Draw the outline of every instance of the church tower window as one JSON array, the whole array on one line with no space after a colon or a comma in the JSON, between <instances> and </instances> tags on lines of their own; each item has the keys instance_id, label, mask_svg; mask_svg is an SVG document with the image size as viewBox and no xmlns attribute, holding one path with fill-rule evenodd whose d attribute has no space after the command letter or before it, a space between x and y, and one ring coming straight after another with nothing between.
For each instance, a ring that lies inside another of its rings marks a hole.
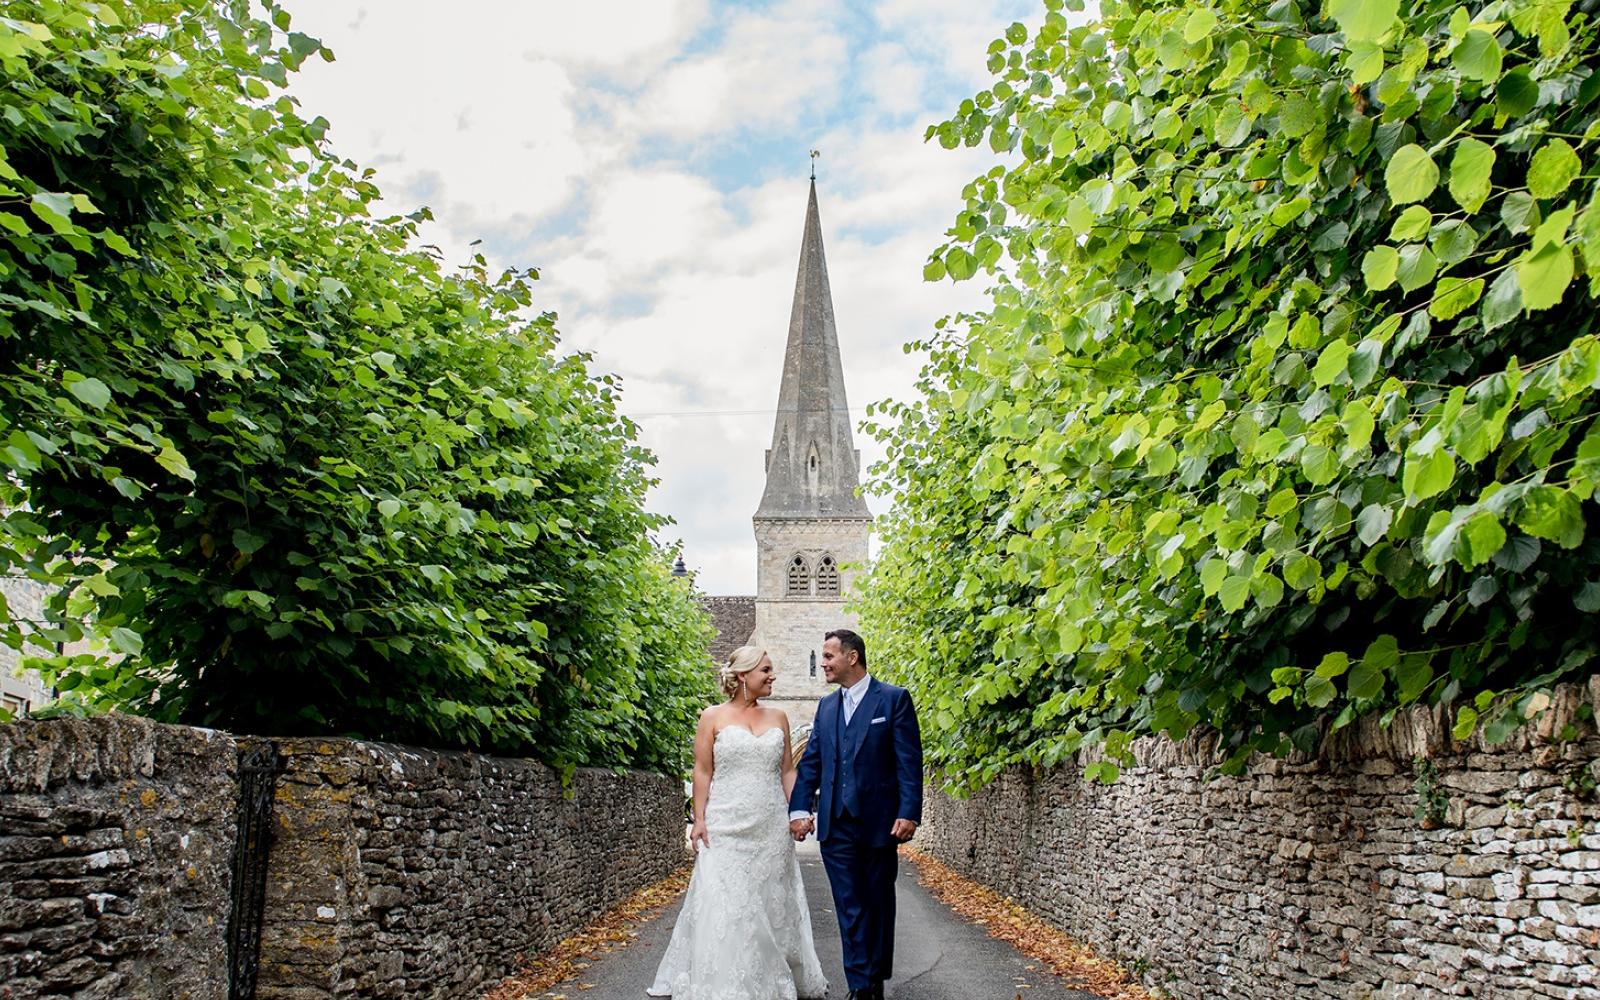
<instances>
[{"instance_id":1,"label":"church tower window","mask_svg":"<svg viewBox=\"0 0 1600 1000\"><path fill-rule=\"evenodd\" d=\"M816 575L817 581L817 596L837 597L840 593L840 575L834 558L830 555L824 555L819 564Z\"/></svg>"},{"instance_id":2,"label":"church tower window","mask_svg":"<svg viewBox=\"0 0 1600 1000\"><path fill-rule=\"evenodd\" d=\"M786 596L809 596L810 590L810 571L802 555L796 554L788 564L787 577Z\"/></svg>"}]
</instances>

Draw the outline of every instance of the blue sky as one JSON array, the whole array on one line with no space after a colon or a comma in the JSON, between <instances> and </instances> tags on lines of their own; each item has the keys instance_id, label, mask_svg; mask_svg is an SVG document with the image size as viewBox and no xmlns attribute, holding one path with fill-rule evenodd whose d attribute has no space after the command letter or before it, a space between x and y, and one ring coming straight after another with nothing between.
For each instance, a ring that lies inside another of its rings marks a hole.
<instances>
[{"instance_id":1,"label":"blue sky","mask_svg":"<svg viewBox=\"0 0 1600 1000\"><path fill-rule=\"evenodd\" d=\"M684 540L686 559L708 593L753 593L756 554L749 520L759 499L801 236L810 148L818 148L819 200L851 408L909 394L918 363L900 349L945 314L979 304L976 287L923 284L921 266L955 216L964 182L993 163L986 150L948 152L922 141L923 130L987 83L986 47L1012 20L1037 21L1042 9L1032 0L911 0L715 3L710 0L641 0L595 4L462 0L447 7L431 0L306 0L291 6L296 28L322 38L338 56L330 65L314 59L291 86L308 111L328 117L337 151L375 168L388 201L399 211L427 203L437 219L425 235L457 260L476 239L495 265L540 267L537 305L558 312L565 344L624 378L624 405L660 458L651 506L678 519L665 537ZM857 435L865 463L882 454L873 441Z\"/></svg>"}]
</instances>

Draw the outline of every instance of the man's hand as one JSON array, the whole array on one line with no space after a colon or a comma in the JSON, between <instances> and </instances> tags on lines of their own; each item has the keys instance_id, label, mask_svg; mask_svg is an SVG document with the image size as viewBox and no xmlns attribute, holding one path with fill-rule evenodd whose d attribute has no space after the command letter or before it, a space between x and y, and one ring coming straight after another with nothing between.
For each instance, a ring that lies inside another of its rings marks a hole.
<instances>
[{"instance_id":1,"label":"man's hand","mask_svg":"<svg viewBox=\"0 0 1600 1000\"><path fill-rule=\"evenodd\" d=\"M892 838L901 844L910 841L915 834L918 824L908 819L900 818L895 820L891 833Z\"/></svg>"},{"instance_id":2,"label":"man's hand","mask_svg":"<svg viewBox=\"0 0 1600 1000\"><path fill-rule=\"evenodd\" d=\"M798 818L790 821L789 825L791 834L796 842L801 842L814 828L814 822L809 818Z\"/></svg>"}]
</instances>

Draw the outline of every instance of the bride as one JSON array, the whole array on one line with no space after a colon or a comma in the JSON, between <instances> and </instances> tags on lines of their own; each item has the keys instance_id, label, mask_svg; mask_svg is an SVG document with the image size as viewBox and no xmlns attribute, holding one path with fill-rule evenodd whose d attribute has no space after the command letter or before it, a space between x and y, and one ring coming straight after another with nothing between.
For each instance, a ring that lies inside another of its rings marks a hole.
<instances>
[{"instance_id":1,"label":"bride","mask_svg":"<svg viewBox=\"0 0 1600 1000\"><path fill-rule=\"evenodd\" d=\"M817 958L801 875L788 825L788 798L795 780L787 714L757 703L773 689L774 667L764 650L746 645L734 651L719 674L728 701L707 708L700 717L694 746L693 823L690 840L698 855L685 901L648 996L688 1000L808 1000L825 996L828 987Z\"/></svg>"}]
</instances>

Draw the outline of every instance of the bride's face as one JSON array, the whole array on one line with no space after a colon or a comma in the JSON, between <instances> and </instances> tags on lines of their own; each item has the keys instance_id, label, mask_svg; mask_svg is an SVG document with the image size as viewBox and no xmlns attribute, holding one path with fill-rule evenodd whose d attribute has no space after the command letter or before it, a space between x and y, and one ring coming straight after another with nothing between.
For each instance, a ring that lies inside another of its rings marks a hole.
<instances>
[{"instance_id":1,"label":"bride's face","mask_svg":"<svg viewBox=\"0 0 1600 1000\"><path fill-rule=\"evenodd\" d=\"M759 698L769 696L772 690L775 677L775 670L770 658L764 656L760 664L745 674L746 689L752 698Z\"/></svg>"}]
</instances>

